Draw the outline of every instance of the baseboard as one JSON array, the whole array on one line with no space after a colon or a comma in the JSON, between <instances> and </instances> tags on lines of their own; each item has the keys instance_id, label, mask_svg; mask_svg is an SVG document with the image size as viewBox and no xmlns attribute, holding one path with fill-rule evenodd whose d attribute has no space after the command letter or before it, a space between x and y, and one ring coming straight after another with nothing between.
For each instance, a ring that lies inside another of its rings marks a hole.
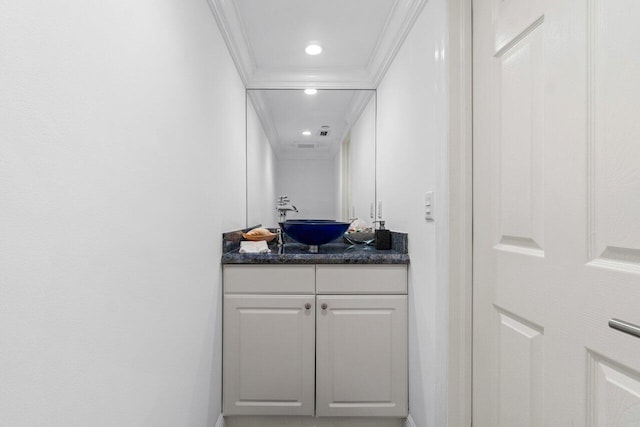
<instances>
[{"instance_id":1,"label":"baseboard","mask_svg":"<svg viewBox=\"0 0 640 427\"><path fill-rule=\"evenodd\" d=\"M224 419L224 427L365 427L416 427L412 419L408 425L406 420L402 418L368 417L322 417L318 418L311 416L232 416Z\"/></svg>"},{"instance_id":2,"label":"baseboard","mask_svg":"<svg viewBox=\"0 0 640 427\"><path fill-rule=\"evenodd\" d=\"M410 414L409 414L407 418L405 423L405 427L417 427L413 419Z\"/></svg>"},{"instance_id":3,"label":"baseboard","mask_svg":"<svg viewBox=\"0 0 640 427\"><path fill-rule=\"evenodd\" d=\"M215 427L225 427L224 418L222 414L220 414L215 424Z\"/></svg>"}]
</instances>

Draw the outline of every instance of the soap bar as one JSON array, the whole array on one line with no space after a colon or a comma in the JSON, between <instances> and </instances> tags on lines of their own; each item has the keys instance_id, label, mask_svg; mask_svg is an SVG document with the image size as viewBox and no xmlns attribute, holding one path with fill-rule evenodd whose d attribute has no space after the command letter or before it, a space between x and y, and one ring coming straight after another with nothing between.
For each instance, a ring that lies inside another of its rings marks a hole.
<instances>
[{"instance_id":1,"label":"soap bar","mask_svg":"<svg viewBox=\"0 0 640 427\"><path fill-rule=\"evenodd\" d=\"M391 231L386 229L379 229L375 231L375 248L379 250L391 250Z\"/></svg>"}]
</instances>

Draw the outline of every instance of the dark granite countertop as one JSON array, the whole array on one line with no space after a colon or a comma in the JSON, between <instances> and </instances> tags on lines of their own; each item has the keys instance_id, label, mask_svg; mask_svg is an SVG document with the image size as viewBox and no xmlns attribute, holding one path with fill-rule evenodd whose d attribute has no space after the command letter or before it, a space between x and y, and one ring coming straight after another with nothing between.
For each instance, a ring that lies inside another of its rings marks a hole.
<instances>
[{"instance_id":1,"label":"dark granite countertop","mask_svg":"<svg viewBox=\"0 0 640 427\"><path fill-rule=\"evenodd\" d=\"M395 250L377 250L372 247L360 245L351 245L343 243L331 243L319 246L317 254L309 252L308 246L296 243L286 243L281 251L276 247L271 248L270 253L256 254L239 253L237 248L222 255L222 264L409 264L409 255Z\"/></svg>"},{"instance_id":2,"label":"dark granite countertop","mask_svg":"<svg viewBox=\"0 0 640 427\"><path fill-rule=\"evenodd\" d=\"M238 253L242 234L247 229L223 233L223 247L222 264L405 264L409 264L408 245L408 237L406 233L392 232L392 250L377 250L372 246L348 244L341 238L331 243L319 246L317 254L310 252L309 247L286 238L284 247L279 248L274 241L269 244L270 252L260 254Z\"/></svg>"}]
</instances>

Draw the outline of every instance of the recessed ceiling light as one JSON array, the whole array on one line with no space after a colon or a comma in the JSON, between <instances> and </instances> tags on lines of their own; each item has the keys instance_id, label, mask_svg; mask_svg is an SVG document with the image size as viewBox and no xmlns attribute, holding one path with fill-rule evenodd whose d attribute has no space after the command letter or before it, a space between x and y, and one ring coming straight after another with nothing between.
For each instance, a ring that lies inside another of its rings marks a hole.
<instances>
[{"instance_id":1,"label":"recessed ceiling light","mask_svg":"<svg viewBox=\"0 0 640 427\"><path fill-rule=\"evenodd\" d=\"M321 53L322 52L322 48L319 44L313 43L309 43L305 49L305 52L309 55L317 55Z\"/></svg>"},{"instance_id":2,"label":"recessed ceiling light","mask_svg":"<svg viewBox=\"0 0 640 427\"><path fill-rule=\"evenodd\" d=\"M307 130L308 131L304 131L303 130L302 135L306 136L310 136L311 134L311 132Z\"/></svg>"},{"instance_id":3,"label":"recessed ceiling light","mask_svg":"<svg viewBox=\"0 0 640 427\"><path fill-rule=\"evenodd\" d=\"M304 93L308 95L315 95L317 93L317 89L309 88L304 90Z\"/></svg>"}]
</instances>

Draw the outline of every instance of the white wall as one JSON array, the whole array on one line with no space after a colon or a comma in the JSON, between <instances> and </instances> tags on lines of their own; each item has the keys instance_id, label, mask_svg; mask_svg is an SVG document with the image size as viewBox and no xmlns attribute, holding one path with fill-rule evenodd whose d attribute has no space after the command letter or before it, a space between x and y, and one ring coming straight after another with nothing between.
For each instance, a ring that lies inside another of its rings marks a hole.
<instances>
[{"instance_id":1,"label":"white wall","mask_svg":"<svg viewBox=\"0 0 640 427\"><path fill-rule=\"evenodd\" d=\"M220 410L221 359L220 272L221 231L244 226L244 107L244 88L204 0L68 0L52 2L0 0L0 275L0 426L213 426Z\"/></svg>"},{"instance_id":2,"label":"white wall","mask_svg":"<svg viewBox=\"0 0 640 427\"><path fill-rule=\"evenodd\" d=\"M410 411L417 427L440 427L446 425L446 351L447 339L446 309L447 305L446 250L447 223L446 218L446 128L447 122L446 65L443 58L446 38L446 0L429 0L378 89L377 154L378 199L383 202L383 215L390 229L409 232L410 272ZM436 190L436 221L432 223L424 220L424 192Z\"/></svg>"},{"instance_id":3,"label":"white wall","mask_svg":"<svg viewBox=\"0 0 640 427\"><path fill-rule=\"evenodd\" d=\"M288 212L287 219L336 219L337 203L335 191L335 181L338 177L338 171L334 171L336 163L333 159L278 159L276 169L276 191L278 195L288 194L292 204L296 206L299 212Z\"/></svg>"},{"instance_id":4,"label":"white wall","mask_svg":"<svg viewBox=\"0 0 640 427\"><path fill-rule=\"evenodd\" d=\"M276 187L276 158L271 145L265 133L259 118L251 102L247 99L247 206L248 226L260 224L266 227L278 227L278 217L276 209L277 200Z\"/></svg>"},{"instance_id":5,"label":"white wall","mask_svg":"<svg viewBox=\"0 0 640 427\"><path fill-rule=\"evenodd\" d=\"M367 106L351 130L351 137L349 147L349 170L350 200L348 208L349 216L354 216L372 224L371 211L371 205L375 200L375 187L376 169L375 165L376 119L376 97L372 96Z\"/></svg>"}]
</instances>

